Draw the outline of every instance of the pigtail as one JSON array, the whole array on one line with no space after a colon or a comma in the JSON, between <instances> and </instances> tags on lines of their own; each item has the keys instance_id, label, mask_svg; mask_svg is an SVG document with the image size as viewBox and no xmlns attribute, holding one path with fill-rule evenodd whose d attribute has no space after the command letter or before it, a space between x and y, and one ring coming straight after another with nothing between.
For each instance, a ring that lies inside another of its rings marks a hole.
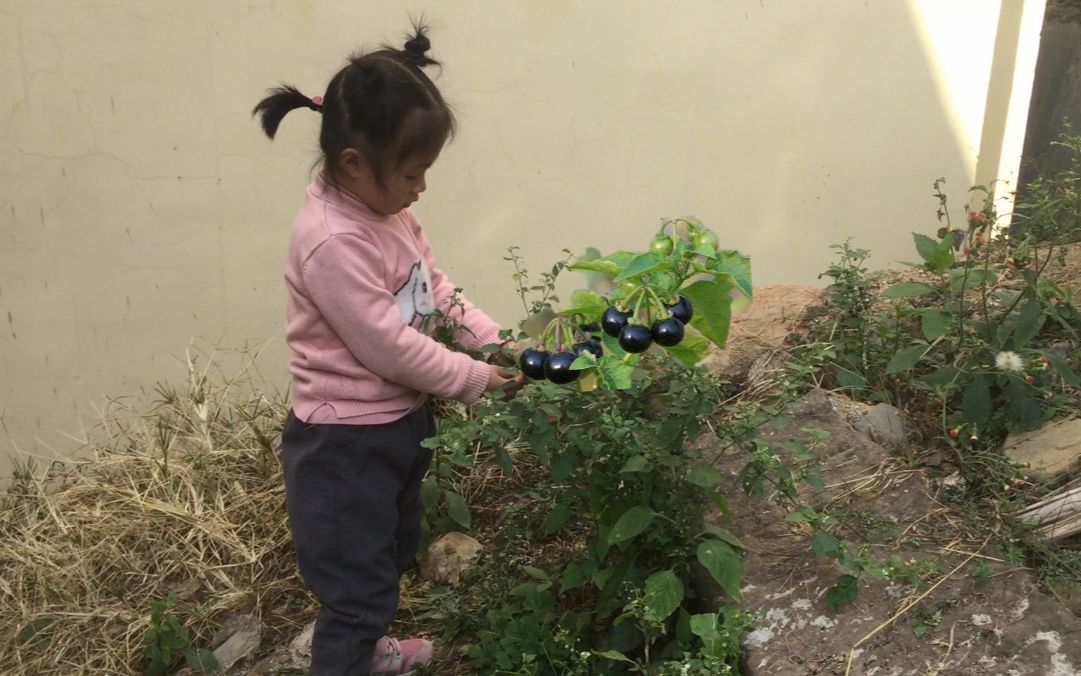
<instances>
[{"instance_id":1,"label":"pigtail","mask_svg":"<svg viewBox=\"0 0 1081 676\"><path fill-rule=\"evenodd\" d=\"M258 103L252 111L253 116L260 116L261 126L269 138L273 139L281 121L288 112L298 108L307 108L319 112L323 111L321 98L309 98L291 85L283 85L269 91L269 95Z\"/></svg>"}]
</instances>

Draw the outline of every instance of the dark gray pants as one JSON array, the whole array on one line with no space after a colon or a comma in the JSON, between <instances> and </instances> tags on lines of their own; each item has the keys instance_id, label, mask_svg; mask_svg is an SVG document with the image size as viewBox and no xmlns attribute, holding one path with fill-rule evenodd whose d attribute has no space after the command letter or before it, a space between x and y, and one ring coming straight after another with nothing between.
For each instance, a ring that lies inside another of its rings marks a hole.
<instances>
[{"instance_id":1,"label":"dark gray pants","mask_svg":"<svg viewBox=\"0 0 1081 676\"><path fill-rule=\"evenodd\" d=\"M291 411L284 426L282 449L289 519L301 575L321 604L313 635L311 675L368 674L375 641L385 634L398 608L400 575L415 559L420 537L420 486L431 459L431 450L422 447L419 442L435 434L435 422L428 405L393 423L378 425L304 424Z\"/></svg>"}]
</instances>

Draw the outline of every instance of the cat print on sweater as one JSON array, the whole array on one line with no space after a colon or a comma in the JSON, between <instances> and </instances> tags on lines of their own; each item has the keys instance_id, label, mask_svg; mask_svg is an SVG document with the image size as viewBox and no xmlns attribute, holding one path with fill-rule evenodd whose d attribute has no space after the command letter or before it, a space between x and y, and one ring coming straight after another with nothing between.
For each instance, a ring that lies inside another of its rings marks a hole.
<instances>
[{"instance_id":1,"label":"cat print on sweater","mask_svg":"<svg viewBox=\"0 0 1081 676\"><path fill-rule=\"evenodd\" d=\"M435 309L430 272L422 259L411 266L408 280L394 293L397 306L405 323L415 328L419 328L424 319L432 314Z\"/></svg>"}]
</instances>

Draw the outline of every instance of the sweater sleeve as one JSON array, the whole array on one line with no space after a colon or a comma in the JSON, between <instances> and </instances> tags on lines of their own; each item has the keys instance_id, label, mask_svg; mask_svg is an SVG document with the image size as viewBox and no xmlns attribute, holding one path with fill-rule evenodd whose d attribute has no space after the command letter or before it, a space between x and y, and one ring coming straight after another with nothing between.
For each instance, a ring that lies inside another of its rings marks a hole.
<instances>
[{"instance_id":1,"label":"sweater sleeve","mask_svg":"<svg viewBox=\"0 0 1081 676\"><path fill-rule=\"evenodd\" d=\"M309 257L302 267L303 279L309 295L323 316L354 356L364 367L390 381L438 396L474 403L483 394L489 378L489 368L485 363L452 351L404 322L392 295L383 283L383 260L378 248L361 237L350 234L338 234L327 239Z\"/></svg>"},{"instance_id":2,"label":"sweater sleeve","mask_svg":"<svg viewBox=\"0 0 1081 676\"><path fill-rule=\"evenodd\" d=\"M438 310L458 321L466 330L459 330L455 337L458 343L466 348L477 349L486 345L500 342L499 335L500 325L478 308L462 294L458 294L458 307L451 308L451 302L456 287L446 274L437 267L432 249L418 221L410 213L410 225L423 257L431 274L433 289L433 299Z\"/></svg>"}]
</instances>

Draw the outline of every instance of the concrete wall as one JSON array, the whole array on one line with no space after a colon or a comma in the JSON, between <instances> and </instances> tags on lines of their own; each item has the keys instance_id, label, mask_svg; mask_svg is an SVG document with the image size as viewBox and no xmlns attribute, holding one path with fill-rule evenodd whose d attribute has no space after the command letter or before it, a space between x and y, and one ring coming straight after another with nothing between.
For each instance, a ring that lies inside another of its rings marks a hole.
<instances>
[{"instance_id":1,"label":"concrete wall","mask_svg":"<svg viewBox=\"0 0 1081 676\"><path fill-rule=\"evenodd\" d=\"M277 142L268 143L248 114L265 89L285 79L317 95L351 49L401 36L411 15L425 11L433 26L434 54L446 63L438 82L458 110L462 133L435 167L418 210L445 270L477 301L506 324L522 316L503 257L507 246L520 245L532 270L546 269L566 249L642 247L663 216L696 215L718 230L724 244L752 255L757 282L814 282L832 257L828 245L851 235L882 265L912 257L910 231L936 229L930 182L942 175L958 204L978 171L987 110L1027 104L1024 59L1037 45L1024 17L1042 13L1043 0L983 0L678 0L572 0L341 2L326 0L0 0L0 374L0 451L64 449L105 395L135 395L184 372L177 360L193 338L263 346L262 371L274 385L285 386L281 268L290 225L313 164L318 115L299 110L284 121ZM994 167L1020 153L1002 141L1006 121L995 127Z\"/></svg>"}]
</instances>

